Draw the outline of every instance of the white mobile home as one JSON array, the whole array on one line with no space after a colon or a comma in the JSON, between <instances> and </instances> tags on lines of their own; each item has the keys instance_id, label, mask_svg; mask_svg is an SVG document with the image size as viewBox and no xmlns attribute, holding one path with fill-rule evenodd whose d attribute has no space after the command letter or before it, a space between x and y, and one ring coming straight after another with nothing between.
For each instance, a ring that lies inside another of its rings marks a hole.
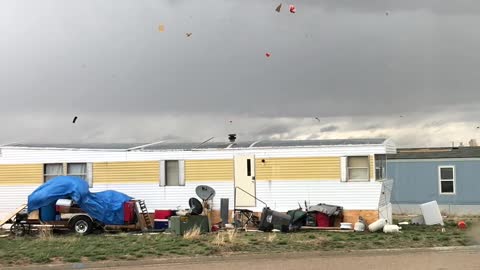
<instances>
[{"instance_id":1,"label":"white mobile home","mask_svg":"<svg viewBox=\"0 0 480 270\"><path fill-rule=\"evenodd\" d=\"M339 205L344 208L344 217L347 222L355 222L360 214L370 223L380 216L386 217L391 215L389 200L391 181L385 181L385 156L396 152L395 144L387 139L348 139L344 140L300 140L240 142L209 142L204 144L163 142L143 145L135 144L13 144L0 146L0 218L27 200L27 196L37 187L54 176L63 175L77 175L88 181L93 192L112 189L146 201L148 209L174 209L178 207L187 208L189 197L195 197L195 186L208 185L214 188L217 194L213 201L213 208L219 210L221 198L230 198L230 208L247 208L260 213L263 205L244 192L245 191L266 202L271 209L282 211L298 208L298 204L307 201L311 204L324 203Z\"/></svg>"}]
</instances>

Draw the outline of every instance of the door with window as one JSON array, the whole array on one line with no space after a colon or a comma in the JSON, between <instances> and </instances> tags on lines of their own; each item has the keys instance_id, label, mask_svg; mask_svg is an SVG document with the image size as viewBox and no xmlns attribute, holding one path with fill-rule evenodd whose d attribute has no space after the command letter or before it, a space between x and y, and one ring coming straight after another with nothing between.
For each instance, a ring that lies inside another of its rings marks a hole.
<instances>
[{"instance_id":1,"label":"door with window","mask_svg":"<svg viewBox=\"0 0 480 270\"><path fill-rule=\"evenodd\" d=\"M239 156L235 156L234 159L235 181L235 208L244 207L256 207L256 199L252 196L256 196L255 164L255 160L254 155L243 155Z\"/></svg>"}]
</instances>

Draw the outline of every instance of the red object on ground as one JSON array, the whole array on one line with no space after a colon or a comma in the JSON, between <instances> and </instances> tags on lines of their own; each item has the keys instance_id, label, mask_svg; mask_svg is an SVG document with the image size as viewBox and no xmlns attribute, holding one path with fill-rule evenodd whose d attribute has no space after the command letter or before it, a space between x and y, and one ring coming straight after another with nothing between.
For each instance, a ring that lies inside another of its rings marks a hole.
<instances>
[{"instance_id":1,"label":"red object on ground","mask_svg":"<svg viewBox=\"0 0 480 270\"><path fill-rule=\"evenodd\" d=\"M296 13L296 7L294 5L290 5L289 8L290 12L292 13Z\"/></svg>"},{"instance_id":2,"label":"red object on ground","mask_svg":"<svg viewBox=\"0 0 480 270\"><path fill-rule=\"evenodd\" d=\"M315 218L316 216L316 221L317 227L330 227L330 217L327 215L323 213L317 212Z\"/></svg>"},{"instance_id":3,"label":"red object on ground","mask_svg":"<svg viewBox=\"0 0 480 270\"><path fill-rule=\"evenodd\" d=\"M218 225L212 225L211 231L214 232L218 231L220 228Z\"/></svg>"},{"instance_id":4,"label":"red object on ground","mask_svg":"<svg viewBox=\"0 0 480 270\"><path fill-rule=\"evenodd\" d=\"M459 229L466 229L467 227L466 223L463 221L459 221L457 225Z\"/></svg>"},{"instance_id":5,"label":"red object on ground","mask_svg":"<svg viewBox=\"0 0 480 270\"><path fill-rule=\"evenodd\" d=\"M265 57L270 57L271 55L271 54L267 52L265 55L267 56Z\"/></svg>"},{"instance_id":6,"label":"red object on ground","mask_svg":"<svg viewBox=\"0 0 480 270\"><path fill-rule=\"evenodd\" d=\"M123 204L124 216L124 222L128 224L133 223L134 221L135 211L134 213L135 207L135 201L128 201Z\"/></svg>"},{"instance_id":7,"label":"red object on ground","mask_svg":"<svg viewBox=\"0 0 480 270\"><path fill-rule=\"evenodd\" d=\"M167 219L171 217L173 215L171 210L155 210L154 215L154 219Z\"/></svg>"}]
</instances>

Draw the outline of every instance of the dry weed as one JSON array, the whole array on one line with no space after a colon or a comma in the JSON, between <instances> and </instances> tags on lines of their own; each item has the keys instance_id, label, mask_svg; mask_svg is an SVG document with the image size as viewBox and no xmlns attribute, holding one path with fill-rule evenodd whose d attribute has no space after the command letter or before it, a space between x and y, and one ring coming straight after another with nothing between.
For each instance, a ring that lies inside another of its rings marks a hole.
<instances>
[{"instance_id":1,"label":"dry weed","mask_svg":"<svg viewBox=\"0 0 480 270\"><path fill-rule=\"evenodd\" d=\"M227 231L228 240L230 243L234 243L237 237L237 233L236 230L229 230L231 231Z\"/></svg>"},{"instance_id":2,"label":"dry weed","mask_svg":"<svg viewBox=\"0 0 480 270\"><path fill-rule=\"evenodd\" d=\"M267 242L271 242L270 243L275 241L277 237L278 236L274 233L269 233L271 234L268 234L267 238Z\"/></svg>"},{"instance_id":3,"label":"dry weed","mask_svg":"<svg viewBox=\"0 0 480 270\"><path fill-rule=\"evenodd\" d=\"M222 246L226 244L225 239L225 234L223 232L219 232L215 237L212 242L212 244L216 245L217 246Z\"/></svg>"},{"instance_id":4,"label":"dry weed","mask_svg":"<svg viewBox=\"0 0 480 270\"><path fill-rule=\"evenodd\" d=\"M191 240L197 239L199 238L201 233L200 228L195 226L195 227L190 230L186 231L183 236L184 239Z\"/></svg>"},{"instance_id":5,"label":"dry weed","mask_svg":"<svg viewBox=\"0 0 480 270\"><path fill-rule=\"evenodd\" d=\"M39 238L43 240L48 240L52 238L53 238L53 232L52 227L46 226L40 226L38 229L39 234Z\"/></svg>"}]
</instances>

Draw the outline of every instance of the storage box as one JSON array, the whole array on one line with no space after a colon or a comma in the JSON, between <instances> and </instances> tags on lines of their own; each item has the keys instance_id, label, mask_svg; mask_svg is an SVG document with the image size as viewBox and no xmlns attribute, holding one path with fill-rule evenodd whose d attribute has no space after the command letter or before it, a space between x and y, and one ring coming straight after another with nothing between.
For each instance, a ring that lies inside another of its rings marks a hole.
<instances>
[{"instance_id":1,"label":"storage box","mask_svg":"<svg viewBox=\"0 0 480 270\"><path fill-rule=\"evenodd\" d=\"M317 212L315 216L316 218L316 223L317 227L331 227L331 225L333 225L331 221L331 218L327 215L323 213Z\"/></svg>"},{"instance_id":2,"label":"storage box","mask_svg":"<svg viewBox=\"0 0 480 270\"><path fill-rule=\"evenodd\" d=\"M155 210L154 215L154 219L167 219L174 215L174 211L170 210Z\"/></svg>"},{"instance_id":3,"label":"storage box","mask_svg":"<svg viewBox=\"0 0 480 270\"><path fill-rule=\"evenodd\" d=\"M282 231L283 232L285 232L289 230L289 225L291 218L289 215L280 212L274 211L266 207L264 207L261 215L259 227L259 230L266 232L272 231L274 229L278 229Z\"/></svg>"},{"instance_id":4,"label":"storage box","mask_svg":"<svg viewBox=\"0 0 480 270\"><path fill-rule=\"evenodd\" d=\"M130 224L135 223L135 201L128 201L123 204L124 216L124 223L126 224Z\"/></svg>"},{"instance_id":5,"label":"storage box","mask_svg":"<svg viewBox=\"0 0 480 270\"><path fill-rule=\"evenodd\" d=\"M205 233L210 231L208 217L199 215L195 215L193 216L172 216L170 219L170 229L178 235L182 235L187 231L192 229L196 227L200 228L200 233Z\"/></svg>"},{"instance_id":6,"label":"storage box","mask_svg":"<svg viewBox=\"0 0 480 270\"><path fill-rule=\"evenodd\" d=\"M167 229L168 229L169 221L168 219L154 219L154 229L158 230Z\"/></svg>"}]
</instances>

